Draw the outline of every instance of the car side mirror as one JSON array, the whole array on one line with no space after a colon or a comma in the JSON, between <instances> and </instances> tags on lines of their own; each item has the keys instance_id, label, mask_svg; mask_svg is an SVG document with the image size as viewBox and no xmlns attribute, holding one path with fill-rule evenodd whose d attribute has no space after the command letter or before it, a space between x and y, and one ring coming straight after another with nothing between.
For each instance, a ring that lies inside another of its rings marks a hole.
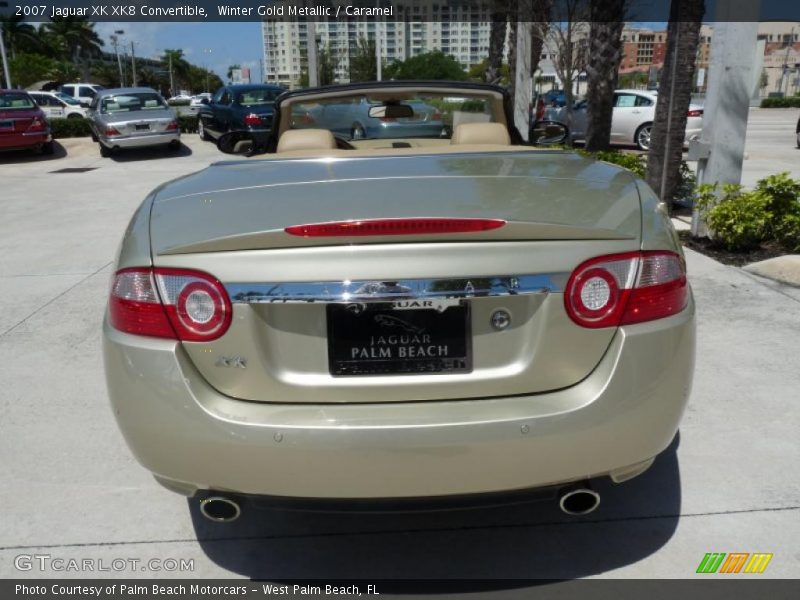
<instances>
[{"instance_id":1,"label":"car side mirror","mask_svg":"<svg viewBox=\"0 0 800 600\"><path fill-rule=\"evenodd\" d=\"M531 145L540 146L546 146L563 144L569 139L569 129L565 124L549 120L541 120L533 123L530 130L529 141Z\"/></svg>"}]
</instances>

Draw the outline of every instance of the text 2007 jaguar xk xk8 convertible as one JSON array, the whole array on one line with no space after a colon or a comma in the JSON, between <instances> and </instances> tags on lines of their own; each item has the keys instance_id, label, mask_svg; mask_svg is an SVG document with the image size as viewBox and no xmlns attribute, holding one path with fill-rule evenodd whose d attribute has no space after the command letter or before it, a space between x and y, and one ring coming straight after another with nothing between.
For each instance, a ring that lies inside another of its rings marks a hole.
<instances>
[{"instance_id":1,"label":"text 2007 jaguar xk xk8 convertible","mask_svg":"<svg viewBox=\"0 0 800 600\"><path fill-rule=\"evenodd\" d=\"M508 97L501 88L469 84L392 82L328 87L285 93L277 100L272 133L254 146L267 151L262 157L233 159L168 183L151 192L133 217L121 243L104 326L104 354L109 393L118 424L137 459L170 489L200 498L203 514L218 521L237 517L242 502L262 496L313 499L383 499L448 497L553 486L565 512L590 513L600 499L584 482L606 476L619 483L644 472L674 438L689 395L694 365L694 307L679 241L655 194L631 172L566 151L525 146L511 123ZM426 137L407 137L415 128L395 127L397 138L335 135L312 121L320 106L367 100L371 116L391 122L415 119L414 105L435 106L443 127Z\"/></svg>"}]
</instances>

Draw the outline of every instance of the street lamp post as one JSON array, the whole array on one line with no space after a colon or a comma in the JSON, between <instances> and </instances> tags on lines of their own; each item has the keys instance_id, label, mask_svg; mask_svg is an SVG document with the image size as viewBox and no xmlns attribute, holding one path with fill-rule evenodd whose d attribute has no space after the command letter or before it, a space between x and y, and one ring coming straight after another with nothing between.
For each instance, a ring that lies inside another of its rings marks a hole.
<instances>
[{"instance_id":1,"label":"street lamp post","mask_svg":"<svg viewBox=\"0 0 800 600\"><path fill-rule=\"evenodd\" d=\"M131 57L132 79L132 84L135 88L137 85L137 79L135 59L135 53L134 42L132 39L130 43L131 45Z\"/></svg>"}]
</instances>

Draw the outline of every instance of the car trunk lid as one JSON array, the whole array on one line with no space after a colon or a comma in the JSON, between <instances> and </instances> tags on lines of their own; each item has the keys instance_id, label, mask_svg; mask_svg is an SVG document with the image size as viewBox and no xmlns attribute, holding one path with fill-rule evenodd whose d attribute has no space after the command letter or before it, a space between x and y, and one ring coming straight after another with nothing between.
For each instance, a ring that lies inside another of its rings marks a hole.
<instances>
[{"instance_id":1,"label":"car trunk lid","mask_svg":"<svg viewBox=\"0 0 800 600\"><path fill-rule=\"evenodd\" d=\"M156 266L197 269L209 272L225 284L235 308L231 330L213 342L187 342L182 345L204 377L220 392L241 399L276 402L371 402L450 399L535 393L571 386L584 378L599 362L615 329L585 329L572 322L564 309L562 292L571 271L589 257L639 249L640 204L634 180L627 171L571 155L522 151L473 155L446 155L334 160L285 160L227 163L175 182L158 192L151 212L152 247ZM350 219L398 219L420 217L504 219L506 226L482 232L401 236L311 238L291 235L283 230L293 225ZM399 366L400 353L421 352L437 356ZM393 362L384 373L376 366L388 351ZM505 328L496 326L499 310L511 321ZM439 360L444 346L452 361Z\"/></svg>"}]
</instances>

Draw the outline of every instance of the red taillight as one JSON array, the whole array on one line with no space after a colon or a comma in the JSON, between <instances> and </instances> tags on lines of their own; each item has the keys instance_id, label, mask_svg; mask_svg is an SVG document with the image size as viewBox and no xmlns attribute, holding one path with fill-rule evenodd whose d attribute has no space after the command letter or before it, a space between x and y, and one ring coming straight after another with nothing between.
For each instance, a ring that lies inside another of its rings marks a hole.
<instances>
[{"instance_id":1,"label":"red taillight","mask_svg":"<svg viewBox=\"0 0 800 600\"><path fill-rule=\"evenodd\" d=\"M703 109L695 109L693 110L689 110L687 113L687 117L699 117L703 115Z\"/></svg>"},{"instance_id":2,"label":"red taillight","mask_svg":"<svg viewBox=\"0 0 800 600\"><path fill-rule=\"evenodd\" d=\"M244 117L244 121L245 125L252 126L259 126L262 124L261 117L254 113L250 113Z\"/></svg>"},{"instance_id":3,"label":"red taillight","mask_svg":"<svg viewBox=\"0 0 800 600\"><path fill-rule=\"evenodd\" d=\"M589 328L613 327L664 318L680 312L686 306L688 299L688 288L683 261L677 254L663 251L647 251L612 255L595 258L581 264L572 274L567 284L564 296L565 308L571 319L579 325Z\"/></svg>"},{"instance_id":4,"label":"red taillight","mask_svg":"<svg viewBox=\"0 0 800 600\"><path fill-rule=\"evenodd\" d=\"M37 116L38 117L34 117L31 123L28 128L27 132L32 132L45 131L47 128L47 123L45 119Z\"/></svg>"},{"instance_id":5,"label":"red taillight","mask_svg":"<svg viewBox=\"0 0 800 600\"><path fill-rule=\"evenodd\" d=\"M167 131L171 131L178 130L179 128L179 124L177 120L173 120L167 125L166 129Z\"/></svg>"},{"instance_id":6,"label":"red taillight","mask_svg":"<svg viewBox=\"0 0 800 600\"><path fill-rule=\"evenodd\" d=\"M162 268L131 268L117 271L112 285L109 303L109 319L112 326L121 331L137 335L194 341L210 341L221 337L230 326L232 311L229 299L223 285L210 275L193 270Z\"/></svg>"},{"instance_id":7,"label":"red taillight","mask_svg":"<svg viewBox=\"0 0 800 600\"><path fill-rule=\"evenodd\" d=\"M285 228L286 233L293 235L305 237L340 237L363 236L383 236L479 232L500 228L506 224L505 220L493 219L407 218L383 219L334 222L298 225Z\"/></svg>"},{"instance_id":8,"label":"red taillight","mask_svg":"<svg viewBox=\"0 0 800 600\"><path fill-rule=\"evenodd\" d=\"M108 137L112 137L121 135L121 134L115 127L109 126L108 126L105 131L105 136Z\"/></svg>"},{"instance_id":9,"label":"red taillight","mask_svg":"<svg viewBox=\"0 0 800 600\"><path fill-rule=\"evenodd\" d=\"M545 115L545 105L543 100L539 99L537 102L536 111L536 121L543 120Z\"/></svg>"}]
</instances>

